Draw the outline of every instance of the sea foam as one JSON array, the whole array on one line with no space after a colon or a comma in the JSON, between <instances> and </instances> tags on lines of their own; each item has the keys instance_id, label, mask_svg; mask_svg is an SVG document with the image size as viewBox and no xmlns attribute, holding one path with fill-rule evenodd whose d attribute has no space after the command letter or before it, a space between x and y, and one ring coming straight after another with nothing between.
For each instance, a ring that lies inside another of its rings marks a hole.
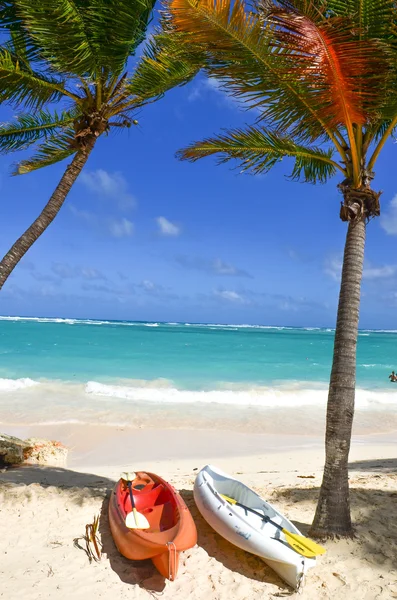
<instances>
[{"instance_id":1,"label":"sea foam","mask_svg":"<svg viewBox=\"0 0 397 600\"><path fill-rule=\"evenodd\" d=\"M4 378L0 378L0 392L7 392L19 390L39 385L39 382L36 381L29 378L11 379Z\"/></svg>"},{"instance_id":2,"label":"sea foam","mask_svg":"<svg viewBox=\"0 0 397 600\"><path fill-rule=\"evenodd\" d=\"M86 394L137 402L192 404L198 403L231 405L245 407L284 408L296 408L302 406L325 407L327 402L328 392L326 388L321 389L305 388L299 386L288 388L259 387L235 390L231 389L201 390L182 390L175 387L165 387L157 388L146 386L111 385L94 381L88 381L85 387ZM374 392L363 389L356 389L356 405L358 409L373 409L385 406L396 405L396 395L392 392L380 391Z\"/></svg>"}]
</instances>

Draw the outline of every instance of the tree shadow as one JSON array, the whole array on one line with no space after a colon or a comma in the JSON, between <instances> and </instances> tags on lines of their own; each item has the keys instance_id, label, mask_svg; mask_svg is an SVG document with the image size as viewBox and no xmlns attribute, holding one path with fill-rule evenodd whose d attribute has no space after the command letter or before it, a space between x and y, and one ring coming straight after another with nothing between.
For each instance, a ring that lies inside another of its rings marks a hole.
<instances>
[{"instance_id":1,"label":"tree shadow","mask_svg":"<svg viewBox=\"0 0 397 600\"><path fill-rule=\"evenodd\" d=\"M371 471L387 473L397 473L397 458L384 458L386 459L366 460L350 462L348 466L349 470L358 471L362 471L367 472Z\"/></svg>"},{"instance_id":2,"label":"tree shadow","mask_svg":"<svg viewBox=\"0 0 397 600\"><path fill-rule=\"evenodd\" d=\"M355 528L355 538L345 547L337 541L323 543L327 549L337 547L339 553L346 552L346 560L351 556L354 547L354 555L372 566L387 572L394 570L397 560L397 521L392 517L397 499L397 491L372 488L350 487L350 499L353 524ZM285 499L292 503L310 504L313 508L313 514L319 495L319 487L289 488L274 492L274 497L281 500ZM308 535L311 526L306 523L294 522L304 535ZM360 478L368 483L374 478L377 482L379 475L370 475Z\"/></svg>"},{"instance_id":3,"label":"tree shadow","mask_svg":"<svg viewBox=\"0 0 397 600\"><path fill-rule=\"evenodd\" d=\"M89 473L76 472L66 468L34 465L20 465L20 466L9 468L4 472L0 474L0 482L18 484L30 485L35 483L45 488L51 486L57 487L64 490L75 488L81 488L81 499L100 494L105 495L107 491L114 487L115 481L105 477Z\"/></svg>"},{"instance_id":4,"label":"tree shadow","mask_svg":"<svg viewBox=\"0 0 397 600\"><path fill-rule=\"evenodd\" d=\"M101 508L99 530L101 536L102 550L106 555L110 563L112 570L117 574L121 581L130 585L136 585L150 592L160 592L164 590L166 584L164 579L156 569L151 560L135 561L130 560L121 555L114 542L110 529L108 513L109 501L109 494L104 500Z\"/></svg>"},{"instance_id":5,"label":"tree shadow","mask_svg":"<svg viewBox=\"0 0 397 600\"><path fill-rule=\"evenodd\" d=\"M196 524L198 535L198 546L204 549L210 557L212 557L223 564L223 566L233 572L237 572L249 579L273 584L283 590L290 592L291 588L262 560L258 557L245 551L240 549L233 545L217 533L211 527L202 516L195 504L192 490L183 489L179 491L189 509Z\"/></svg>"},{"instance_id":6,"label":"tree shadow","mask_svg":"<svg viewBox=\"0 0 397 600\"><path fill-rule=\"evenodd\" d=\"M165 580L157 571L150 560L142 561L130 561L120 554L114 543L109 524L108 513L109 496L116 482L111 479L93 474L73 471L65 468L30 465L22 465L17 467L9 468L4 472L0 474L0 484L28 485L37 484L44 488L52 486L59 488L70 497L70 500L78 506L82 506L87 498L103 497L100 513L99 531L101 536L102 550L107 557L112 569L125 584L138 585L149 592L161 592L165 586Z\"/></svg>"}]
</instances>

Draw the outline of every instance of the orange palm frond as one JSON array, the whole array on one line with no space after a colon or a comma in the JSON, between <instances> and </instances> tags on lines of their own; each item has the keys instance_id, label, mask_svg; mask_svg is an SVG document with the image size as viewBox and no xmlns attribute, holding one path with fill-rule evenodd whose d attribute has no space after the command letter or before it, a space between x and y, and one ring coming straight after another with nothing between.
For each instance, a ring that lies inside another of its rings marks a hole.
<instances>
[{"instance_id":1,"label":"orange palm frond","mask_svg":"<svg viewBox=\"0 0 397 600\"><path fill-rule=\"evenodd\" d=\"M381 102L381 90L379 84L379 72L384 80L385 57L384 50L379 43L367 40L361 40L355 35L353 24L346 18L323 16L319 10L313 16L313 11L309 5L309 16L292 8L274 7L268 14L268 19L275 27L275 44L281 51L290 53L292 66L296 77L300 74L312 88L316 101L332 127L343 125L349 130L353 123L363 125L368 121L370 109Z\"/></svg>"},{"instance_id":2,"label":"orange palm frond","mask_svg":"<svg viewBox=\"0 0 397 600\"><path fill-rule=\"evenodd\" d=\"M297 1L301 9L308 8L308 14L298 11L288 1L269 10L266 18L274 25L275 46L281 51L291 53L292 67L296 77L300 75L312 87L313 99L328 126L333 129L341 127L346 128L350 147L354 182L358 185L361 158L355 135L355 130L361 133L363 125L368 125L375 108L380 106L383 100L381 84L379 80L380 72L384 83L387 67L384 50L378 41L365 40L360 39L359 31L354 29L353 23L347 18L325 16L321 10L313 11L313 4Z\"/></svg>"},{"instance_id":3,"label":"orange palm frond","mask_svg":"<svg viewBox=\"0 0 397 600\"><path fill-rule=\"evenodd\" d=\"M289 134L292 130L302 141L328 140L332 139L344 159L343 150L333 138L332 132L326 125L308 93L311 89L303 82L302 77L290 76L291 61L287 52L279 52L274 47L274 37L272 24L265 22L259 12L248 12L244 0L168 0L168 9L175 29L186 34L186 39L192 49L197 45L206 50L206 66L208 74L217 78L221 83L224 90L236 97L248 100L250 108L257 107L261 112L261 119Z\"/></svg>"}]
</instances>

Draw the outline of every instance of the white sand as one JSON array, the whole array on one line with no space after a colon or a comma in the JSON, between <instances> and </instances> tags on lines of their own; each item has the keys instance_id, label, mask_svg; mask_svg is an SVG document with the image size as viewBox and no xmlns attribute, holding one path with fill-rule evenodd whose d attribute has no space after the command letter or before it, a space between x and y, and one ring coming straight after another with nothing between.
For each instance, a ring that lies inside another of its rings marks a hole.
<instances>
[{"instance_id":1,"label":"white sand","mask_svg":"<svg viewBox=\"0 0 397 600\"><path fill-rule=\"evenodd\" d=\"M291 594L290 590L259 558L239 550L218 536L204 521L195 507L191 491L197 469L210 462L237 476L278 507L306 534L313 517L323 463L322 439L302 436L251 435L222 432L221 436L209 431L196 432L179 430L152 431L134 430L119 432L112 430L71 428L41 431L9 430L4 432L52 437L73 445L68 469L24 467L0 473L0 597L9 600L63 600L95 598L105 599L224 600L268 600ZM354 437L351 458L352 513L357 529L357 538L353 541L326 542L327 553L309 573L302 599L390 600L397 597L397 521L395 517L397 496L397 460L395 456L395 435ZM197 546L183 554L177 580L173 583L163 580L149 561L132 563L119 555L110 536L107 518L107 495L119 473L127 468L131 470L143 469L159 473L179 489L189 506L197 525L199 537ZM103 547L102 562L90 564L84 552L73 546L73 539L84 534L86 524L91 523L95 514L101 514L100 531ZM166 460L157 460L165 446ZM120 456L129 456L123 465Z\"/></svg>"}]
</instances>

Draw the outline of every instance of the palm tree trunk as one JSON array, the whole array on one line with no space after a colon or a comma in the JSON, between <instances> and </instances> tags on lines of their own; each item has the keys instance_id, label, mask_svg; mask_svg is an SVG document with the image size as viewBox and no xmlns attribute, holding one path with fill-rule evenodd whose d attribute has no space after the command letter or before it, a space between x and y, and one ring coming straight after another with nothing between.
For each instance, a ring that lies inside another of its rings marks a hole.
<instances>
[{"instance_id":1,"label":"palm tree trunk","mask_svg":"<svg viewBox=\"0 0 397 600\"><path fill-rule=\"evenodd\" d=\"M58 185L52 195L47 204L39 216L13 245L0 262L0 290L18 263L34 243L54 220L62 206L70 190L84 166L95 144L97 138L94 136L86 139L86 144L75 155L72 161L68 166Z\"/></svg>"},{"instance_id":2,"label":"palm tree trunk","mask_svg":"<svg viewBox=\"0 0 397 600\"><path fill-rule=\"evenodd\" d=\"M361 282L363 269L366 227L365 220L361 219L349 223L344 254L334 347L333 361L328 399L325 443L326 459L319 499L310 534L315 537L332 537L337 536L348 537L353 535L350 511L348 472L348 460L354 411L356 367L356 348L357 344Z\"/></svg>"}]
</instances>

